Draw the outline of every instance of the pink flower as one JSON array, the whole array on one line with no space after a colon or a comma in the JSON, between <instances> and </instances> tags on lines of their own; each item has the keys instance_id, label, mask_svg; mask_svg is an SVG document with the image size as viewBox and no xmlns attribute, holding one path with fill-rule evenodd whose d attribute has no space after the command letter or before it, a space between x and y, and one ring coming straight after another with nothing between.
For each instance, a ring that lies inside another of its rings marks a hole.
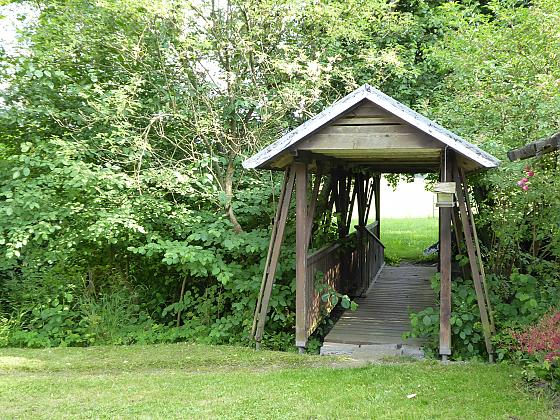
<instances>
[{"instance_id":1,"label":"pink flower","mask_svg":"<svg viewBox=\"0 0 560 420\"><path fill-rule=\"evenodd\" d=\"M523 185L522 188L525 192L526 191L529 189L528 185Z\"/></svg>"},{"instance_id":2,"label":"pink flower","mask_svg":"<svg viewBox=\"0 0 560 420\"><path fill-rule=\"evenodd\" d=\"M523 183L527 183L529 181L528 178L522 178Z\"/></svg>"},{"instance_id":3,"label":"pink flower","mask_svg":"<svg viewBox=\"0 0 560 420\"><path fill-rule=\"evenodd\" d=\"M523 187L525 184L526 183L522 180L521 180L517 182L517 184L519 187Z\"/></svg>"},{"instance_id":4,"label":"pink flower","mask_svg":"<svg viewBox=\"0 0 560 420\"><path fill-rule=\"evenodd\" d=\"M534 176L534 172L532 170L528 170L527 172L527 176L530 177Z\"/></svg>"}]
</instances>

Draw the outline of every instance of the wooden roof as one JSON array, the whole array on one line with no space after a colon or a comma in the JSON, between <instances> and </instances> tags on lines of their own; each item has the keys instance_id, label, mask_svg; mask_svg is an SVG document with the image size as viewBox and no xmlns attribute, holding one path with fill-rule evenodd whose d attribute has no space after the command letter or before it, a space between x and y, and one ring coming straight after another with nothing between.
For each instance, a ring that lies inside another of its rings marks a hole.
<instances>
[{"instance_id":1,"label":"wooden roof","mask_svg":"<svg viewBox=\"0 0 560 420\"><path fill-rule=\"evenodd\" d=\"M499 163L498 159L376 89L366 84L346 96L242 163L246 169L281 169L290 163L298 154L310 154L315 160L328 159L338 160L350 164L374 166L381 172L425 172L438 169L443 151L448 149L456 152L459 165L468 170L497 167Z\"/></svg>"}]
</instances>

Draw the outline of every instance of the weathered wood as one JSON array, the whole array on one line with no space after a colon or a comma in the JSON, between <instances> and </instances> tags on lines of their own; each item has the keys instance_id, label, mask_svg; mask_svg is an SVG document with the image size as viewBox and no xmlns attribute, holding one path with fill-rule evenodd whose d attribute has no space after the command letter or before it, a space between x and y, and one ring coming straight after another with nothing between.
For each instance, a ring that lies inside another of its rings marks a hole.
<instances>
[{"instance_id":1,"label":"weathered wood","mask_svg":"<svg viewBox=\"0 0 560 420\"><path fill-rule=\"evenodd\" d=\"M309 245L312 234L315 215L318 202L319 190L321 185L322 179L322 168L323 167L319 166L315 176L315 180L310 201L309 204L307 214L307 239L306 241L308 247Z\"/></svg>"},{"instance_id":2,"label":"weathered wood","mask_svg":"<svg viewBox=\"0 0 560 420\"><path fill-rule=\"evenodd\" d=\"M361 106L370 103L378 107L404 124L408 124L440 142L451 149L456 151L473 163L474 168L486 168L495 167L499 164L498 160L471 144L390 97L368 85L364 85L324 110L255 155L243 162L244 168L270 168L279 157L287 151L297 150L299 143L322 128L342 117L348 118L351 113L358 114ZM369 116L378 115L376 110L374 114Z\"/></svg>"},{"instance_id":3,"label":"weathered wood","mask_svg":"<svg viewBox=\"0 0 560 420\"><path fill-rule=\"evenodd\" d=\"M308 256L307 261L307 273L306 294L308 301L307 305L308 309L306 321L306 337L312 334L324 315L329 313L334 308L331 302L323 302L321 298L323 292L315 288L315 282L317 274L322 273L322 283L337 291L342 291L344 278L342 277L341 266L341 260L343 252L342 245L337 243L332 245L327 246Z\"/></svg>"},{"instance_id":4,"label":"weathered wood","mask_svg":"<svg viewBox=\"0 0 560 420\"><path fill-rule=\"evenodd\" d=\"M296 175L296 329L295 334L296 346L300 348L305 348L307 344L307 330L306 326L308 297L306 296L307 250L308 246L307 237L307 189L308 179L307 166L305 163L296 161L293 165Z\"/></svg>"},{"instance_id":5,"label":"weathered wood","mask_svg":"<svg viewBox=\"0 0 560 420\"><path fill-rule=\"evenodd\" d=\"M543 155L560 149L560 131L552 136L546 139L542 140L538 140L530 143L522 147L517 149L511 150L507 153L508 158L512 161L521 160L527 159L531 157L538 157Z\"/></svg>"},{"instance_id":6,"label":"weathered wood","mask_svg":"<svg viewBox=\"0 0 560 420\"><path fill-rule=\"evenodd\" d=\"M437 172L438 166L438 162L431 162L425 164L421 166L417 164L413 165L408 163L388 164L380 165L374 164L368 165L370 169L377 171L375 172L386 173L411 174L416 174L433 173ZM353 159L348 161L348 168L362 168L367 160L355 160Z\"/></svg>"},{"instance_id":7,"label":"weathered wood","mask_svg":"<svg viewBox=\"0 0 560 420\"><path fill-rule=\"evenodd\" d=\"M402 121L394 117L390 116L371 116L373 117L361 118L346 118L338 120L333 124L333 127L356 126L366 126L385 125L389 124L393 125L397 125L402 123Z\"/></svg>"},{"instance_id":8,"label":"weathered wood","mask_svg":"<svg viewBox=\"0 0 560 420\"><path fill-rule=\"evenodd\" d=\"M452 215L452 225L454 229L457 248L458 253L462 255L463 253L463 246L465 242L463 237L463 233L457 207L456 206L452 208L451 217ZM466 280L466 270L464 265L461 265L462 278Z\"/></svg>"},{"instance_id":9,"label":"weathered wood","mask_svg":"<svg viewBox=\"0 0 560 420\"><path fill-rule=\"evenodd\" d=\"M476 294L481 318L486 349L491 360L493 356L493 347L491 341L491 331L482 283L480 277L474 242L473 243L472 229L466 207L465 199L462 185L464 181L459 172L458 168L454 168L454 175L457 185L457 196L462 224L465 237L468 256Z\"/></svg>"},{"instance_id":10,"label":"weathered wood","mask_svg":"<svg viewBox=\"0 0 560 420\"><path fill-rule=\"evenodd\" d=\"M356 230L358 265L358 276L354 280L354 289L352 293L354 295L360 295L367 290L368 285L367 282L366 257L364 244L365 240L364 233L366 223L365 210L365 191L364 178L362 173L358 173L354 175L354 193L356 194L356 198L358 210L358 226ZM349 212L350 217L352 217L352 207Z\"/></svg>"},{"instance_id":11,"label":"weathered wood","mask_svg":"<svg viewBox=\"0 0 560 420\"><path fill-rule=\"evenodd\" d=\"M349 235L348 234L351 228L351 225L354 205L356 201L357 195L356 180L350 174L347 179L347 197L351 197L346 204L345 215L346 213L346 218L345 225L346 231L345 235Z\"/></svg>"},{"instance_id":12,"label":"weathered wood","mask_svg":"<svg viewBox=\"0 0 560 420\"><path fill-rule=\"evenodd\" d=\"M440 321L439 344L439 353L445 360L451 353L451 327L450 323L451 311L451 213L452 209L447 207L439 207L439 257L440 279ZM440 181L445 182L452 179L452 168L454 164L454 155L446 149L442 158Z\"/></svg>"},{"instance_id":13,"label":"weathered wood","mask_svg":"<svg viewBox=\"0 0 560 420\"><path fill-rule=\"evenodd\" d=\"M373 102L365 101L360 105L349 112L344 116L347 118L366 118L370 117L374 118L379 117L390 117L394 118L394 116L381 107L374 104Z\"/></svg>"},{"instance_id":14,"label":"weathered wood","mask_svg":"<svg viewBox=\"0 0 560 420\"><path fill-rule=\"evenodd\" d=\"M375 182L374 187L375 211L376 229L376 236L380 239L382 239L380 233L381 228L380 227L381 218L380 209L380 204L381 196L380 198L381 182L381 178L382 177L378 176L374 178Z\"/></svg>"},{"instance_id":15,"label":"weathered wood","mask_svg":"<svg viewBox=\"0 0 560 420\"><path fill-rule=\"evenodd\" d=\"M408 125L402 124L371 124L363 125L353 124L351 125L330 125L317 132L316 135L340 135L344 136L357 135L380 135L382 136L388 134L409 134L407 135L415 134L421 136L421 137L426 135L417 129Z\"/></svg>"},{"instance_id":16,"label":"weathered wood","mask_svg":"<svg viewBox=\"0 0 560 420\"><path fill-rule=\"evenodd\" d=\"M430 279L435 272L435 267L413 266L394 267L384 266L377 279L364 298L357 298L358 308L356 312L346 311L324 339L325 343L370 344L397 344L420 345L424 341L412 339L402 340L402 334L411 329L410 320L408 314L410 310L420 311L435 304L435 295L430 286Z\"/></svg>"},{"instance_id":17,"label":"weathered wood","mask_svg":"<svg viewBox=\"0 0 560 420\"><path fill-rule=\"evenodd\" d=\"M252 329L252 335L255 339L257 343L260 343L264 329L268 307L279 259L281 248L283 242L285 229L291 198L295 177L295 171L291 169L286 172L285 179L279 199L278 207L274 222L272 235L264 271L263 278L255 312Z\"/></svg>"},{"instance_id":18,"label":"weathered wood","mask_svg":"<svg viewBox=\"0 0 560 420\"><path fill-rule=\"evenodd\" d=\"M331 151L340 150L371 150L380 149L385 150L389 149L396 154L401 149L404 151L412 149L421 149L418 151L414 150L415 153L428 154L433 154L435 150L439 154L443 145L424 134L414 133L398 133L360 132L358 133L342 133L316 134L301 142L296 149L301 150L309 150L318 152L327 150Z\"/></svg>"},{"instance_id":19,"label":"weathered wood","mask_svg":"<svg viewBox=\"0 0 560 420\"><path fill-rule=\"evenodd\" d=\"M271 164L271 167L275 169L281 169L285 168L291 164L293 160L293 155L290 153L286 153L282 155L276 160Z\"/></svg>"},{"instance_id":20,"label":"weathered wood","mask_svg":"<svg viewBox=\"0 0 560 420\"><path fill-rule=\"evenodd\" d=\"M272 251L276 240L276 236L278 228L278 223L283 205L282 205L285 198L286 188L290 174L290 167L285 172L282 184L277 207L274 218L271 233L271 237L267 254L259 293L255 310L251 331L251 338L254 338L262 302L263 294L266 285ZM292 172L291 171L293 177L293 170Z\"/></svg>"},{"instance_id":21,"label":"weathered wood","mask_svg":"<svg viewBox=\"0 0 560 420\"><path fill-rule=\"evenodd\" d=\"M382 115L370 117L356 117L342 118L332 123L331 127L340 127L363 126L373 126L390 124L393 125L399 125L402 127L407 127L401 124L401 121L389 115L386 116Z\"/></svg>"},{"instance_id":22,"label":"weathered wood","mask_svg":"<svg viewBox=\"0 0 560 420\"><path fill-rule=\"evenodd\" d=\"M469 194L465 174L463 169L460 169L459 172L463 183L465 200L466 204L466 209L470 217L470 221L472 228L473 235L481 277L489 318L491 332L494 334L496 330L494 321L493 312L489 295L484 266L475 222L470 202Z\"/></svg>"},{"instance_id":23,"label":"weathered wood","mask_svg":"<svg viewBox=\"0 0 560 420\"><path fill-rule=\"evenodd\" d=\"M375 171L379 168L386 167L393 171L398 170L417 167L422 168L438 168L439 164L439 153L421 154L415 155L408 150L402 155L400 148L398 152L393 154L381 151L378 153L374 150L365 151L362 153L356 150L322 151L316 154L324 156L327 159L331 158L345 161L345 167L350 168L352 163L362 166L367 165L371 170Z\"/></svg>"}]
</instances>

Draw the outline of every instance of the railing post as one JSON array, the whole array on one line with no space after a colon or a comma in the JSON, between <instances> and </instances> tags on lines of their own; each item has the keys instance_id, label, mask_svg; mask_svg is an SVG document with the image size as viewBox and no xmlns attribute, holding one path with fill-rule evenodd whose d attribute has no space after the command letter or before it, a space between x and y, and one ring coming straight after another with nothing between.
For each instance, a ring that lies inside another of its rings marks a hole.
<instances>
[{"instance_id":1,"label":"railing post","mask_svg":"<svg viewBox=\"0 0 560 420\"><path fill-rule=\"evenodd\" d=\"M307 231L308 226L307 219L307 186L308 182L307 165L303 162L294 162L293 165L295 171L296 181L296 327L295 336L296 345L303 353L307 343L307 325L308 297L306 292L307 270L307 256L308 240Z\"/></svg>"}]
</instances>

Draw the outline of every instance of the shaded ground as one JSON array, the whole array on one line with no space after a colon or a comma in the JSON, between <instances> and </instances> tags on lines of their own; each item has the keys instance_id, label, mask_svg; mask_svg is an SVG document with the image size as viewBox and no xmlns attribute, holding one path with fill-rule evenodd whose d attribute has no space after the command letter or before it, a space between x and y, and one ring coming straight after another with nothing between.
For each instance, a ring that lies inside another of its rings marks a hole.
<instances>
[{"instance_id":1,"label":"shaded ground","mask_svg":"<svg viewBox=\"0 0 560 420\"><path fill-rule=\"evenodd\" d=\"M41 418L74 417L78 418L141 417L183 418L188 417L259 418L520 418L534 419L554 417L547 399L539 399L521 390L519 370L507 366L474 364L443 365L436 362L392 363L353 367L346 359L252 350L238 347L173 344L169 345L32 350L0 349L0 403L2 418L28 417Z\"/></svg>"}]
</instances>

